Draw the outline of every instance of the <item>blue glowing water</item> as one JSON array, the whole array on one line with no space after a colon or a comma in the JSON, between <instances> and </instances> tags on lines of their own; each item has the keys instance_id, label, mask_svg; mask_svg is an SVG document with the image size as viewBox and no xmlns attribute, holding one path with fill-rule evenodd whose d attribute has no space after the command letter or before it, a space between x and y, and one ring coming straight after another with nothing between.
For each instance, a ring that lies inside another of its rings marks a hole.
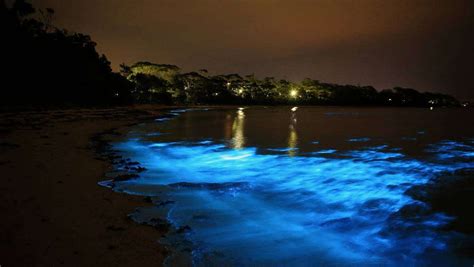
<instances>
[{"instance_id":1,"label":"blue glowing water","mask_svg":"<svg viewBox=\"0 0 474 267\"><path fill-rule=\"evenodd\" d=\"M455 140L447 140L436 121L419 125L407 123L407 127L395 132L370 126L374 131L344 127L368 121L388 123L398 120L394 112L388 110L389 117L379 118L376 110L338 110L298 109L298 116L283 108L255 110L173 111L169 117L157 118L156 122L139 125L131 131L126 140L113 144L115 148L147 169L138 179L114 182L114 190L156 197L156 207L140 209L131 216L138 221L164 216L176 227L189 226L184 238L192 244L192 260L195 265L265 266L364 265L411 265L452 262L454 256L449 251L450 240L458 233L438 231L454 218L445 214L433 212L424 215L415 221L397 217L397 213L402 207L413 206L422 209L426 204L413 199L404 192L415 185L425 184L434 177L463 168L474 168L474 146L469 131ZM336 129L331 123L340 123L341 116L348 122ZM169 199L168 205L157 205ZM365 113L375 114L364 118ZM320 118L315 123L311 118ZM321 128L318 123L327 124Z\"/></svg>"}]
</instances>

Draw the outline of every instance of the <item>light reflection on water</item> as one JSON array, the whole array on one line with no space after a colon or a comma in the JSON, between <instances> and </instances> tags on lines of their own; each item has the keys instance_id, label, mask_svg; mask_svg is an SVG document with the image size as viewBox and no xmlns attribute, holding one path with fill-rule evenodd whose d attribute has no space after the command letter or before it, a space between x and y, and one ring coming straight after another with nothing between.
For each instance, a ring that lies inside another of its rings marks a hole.
<instances>
[{"instance_id":1,"label":"light reflection on water","mask_svg":"<svg viewBox=\"0 0 474 267\"><path fill-rule=\"evenodd\" d=\"M147 211L158 214L165 210L167 218L177 227L188 225L192 231L186 235L193 243L195 264L265 265L280 266L379 264L392 265L425 263L437 258L444 259L451 234L436 231L453 218L441 213L426 214L417 222L394 219L394 213L406 205L424 206L403 193L410 187L424 183L439 174L473 166L474 148L470 142L446 141L428 145L424 158L409 157L400 148L387 145L362 146L356 149L308 148L319 143L309 142L302 152L298 132L304 125L296 121L296 114L290 113L287 136L281 147L269 147L247 146L245 109L238 109L233 116L228 114L217 122L224 125L223 139L211 138L196 140L172 140L173 129L163 128L167 135L158 135L152 140L145 138L145 134L136 133L130 139L114 144L116 148L148 169L138 179L115 183L115 190L144 195L155 195L153 188L158 185L168 185L166 192L158 194L159 198L174 201L171 207L157 207ZM343 140L352 143L366 143L371 139L367 137L356 137ZM428 258L426 251L434 252L435 257ZM134 217L140 221L140 211ZM331 116L336 116L339 112L330 112ZM177 124L186 125L186 121Z\"/></svg>"},{"instance_id":2,"label":"light reflection on water","mask_svg":"<svg viewBox=\"0 0 474 267\"><path fill-rule=\"evenodd\" d=\"M242 108L237 111L237 115L232 124L232 132L231 143L233 148L238 149L243 148L245 144L244 129L244 124L245 114Z\"/></svg>"}]
</instances>

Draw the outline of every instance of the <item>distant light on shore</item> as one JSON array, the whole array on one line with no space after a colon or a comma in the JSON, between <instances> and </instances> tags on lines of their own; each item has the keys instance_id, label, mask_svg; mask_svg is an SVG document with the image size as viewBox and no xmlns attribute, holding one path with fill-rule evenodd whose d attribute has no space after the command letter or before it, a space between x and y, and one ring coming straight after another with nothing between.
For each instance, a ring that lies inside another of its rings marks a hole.
<instances>
[{"instance_id":1,"label":"distant light on shore","mask_svg":"<svg viewBox=\"0 0 474 267\"><path fill-rule=\"evenodd\" d=\"M290 92L290 96L293 97L297 97L298 95L298 94L297 90L291 90Z\"/></svg>"},{"instance_id":2,"label":"distant light on shore","mask_svg":"<svg viewBox=\"0 0 474 267\"><path fill-rule=\"evenodd\" d=\"M298 106L297 108L296 106L291 109L292 112L296 112L298 108Z\"/></svg>"}]
</instances>

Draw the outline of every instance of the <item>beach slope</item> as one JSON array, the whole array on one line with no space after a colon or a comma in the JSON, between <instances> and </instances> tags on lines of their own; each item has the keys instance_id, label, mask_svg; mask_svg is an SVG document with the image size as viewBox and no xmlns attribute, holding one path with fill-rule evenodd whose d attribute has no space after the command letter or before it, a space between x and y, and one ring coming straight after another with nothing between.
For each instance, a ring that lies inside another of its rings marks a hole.
<instances>
[{"instance_id":1,"label":"beach slope","mask_svg":"<svg viewBox=\"0 0 474 267\"><path fill-rule=\"evenodd\" d=\"M119 194L97 184L111 167L110 163L97 157L91 138L102 132L122 128L159 113L159 108L151 109L133 108L91 109L0 113L0 209L2 213L0 223L0 263L2 267L17 266L160 266L166 254L165 249L157 243L162 233L150 227L139 226L126 216L136 207L146 205L141 197Z\"/></svg>"}]
</instances>

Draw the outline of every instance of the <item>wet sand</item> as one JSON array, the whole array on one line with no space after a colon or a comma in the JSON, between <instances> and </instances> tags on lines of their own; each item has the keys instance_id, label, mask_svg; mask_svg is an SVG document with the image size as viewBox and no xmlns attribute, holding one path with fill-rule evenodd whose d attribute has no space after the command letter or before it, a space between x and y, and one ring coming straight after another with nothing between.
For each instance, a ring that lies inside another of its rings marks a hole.
<instances>
[{"instance_id":1,"label":"wet sand","mask_svg":"<svg viewBox=\"0 0 474 267\"><path fill-rule=\"evenodd\" d=\"M0 229L0 266L160 266L166 256L166 250L156 242L162 234L156 229L136 224L126 216L136 207L150 205L145 203L142 197L119 194L96 183L104 179L104 173L111 169L110 163L97 157L91 138L102 132L126 126L159 114L162 107L141 106L130 108L66 110L32 112L0 113L0 172L1 176L0 193L0 208L1 212Z\"/></svg>"}]
</instances>

